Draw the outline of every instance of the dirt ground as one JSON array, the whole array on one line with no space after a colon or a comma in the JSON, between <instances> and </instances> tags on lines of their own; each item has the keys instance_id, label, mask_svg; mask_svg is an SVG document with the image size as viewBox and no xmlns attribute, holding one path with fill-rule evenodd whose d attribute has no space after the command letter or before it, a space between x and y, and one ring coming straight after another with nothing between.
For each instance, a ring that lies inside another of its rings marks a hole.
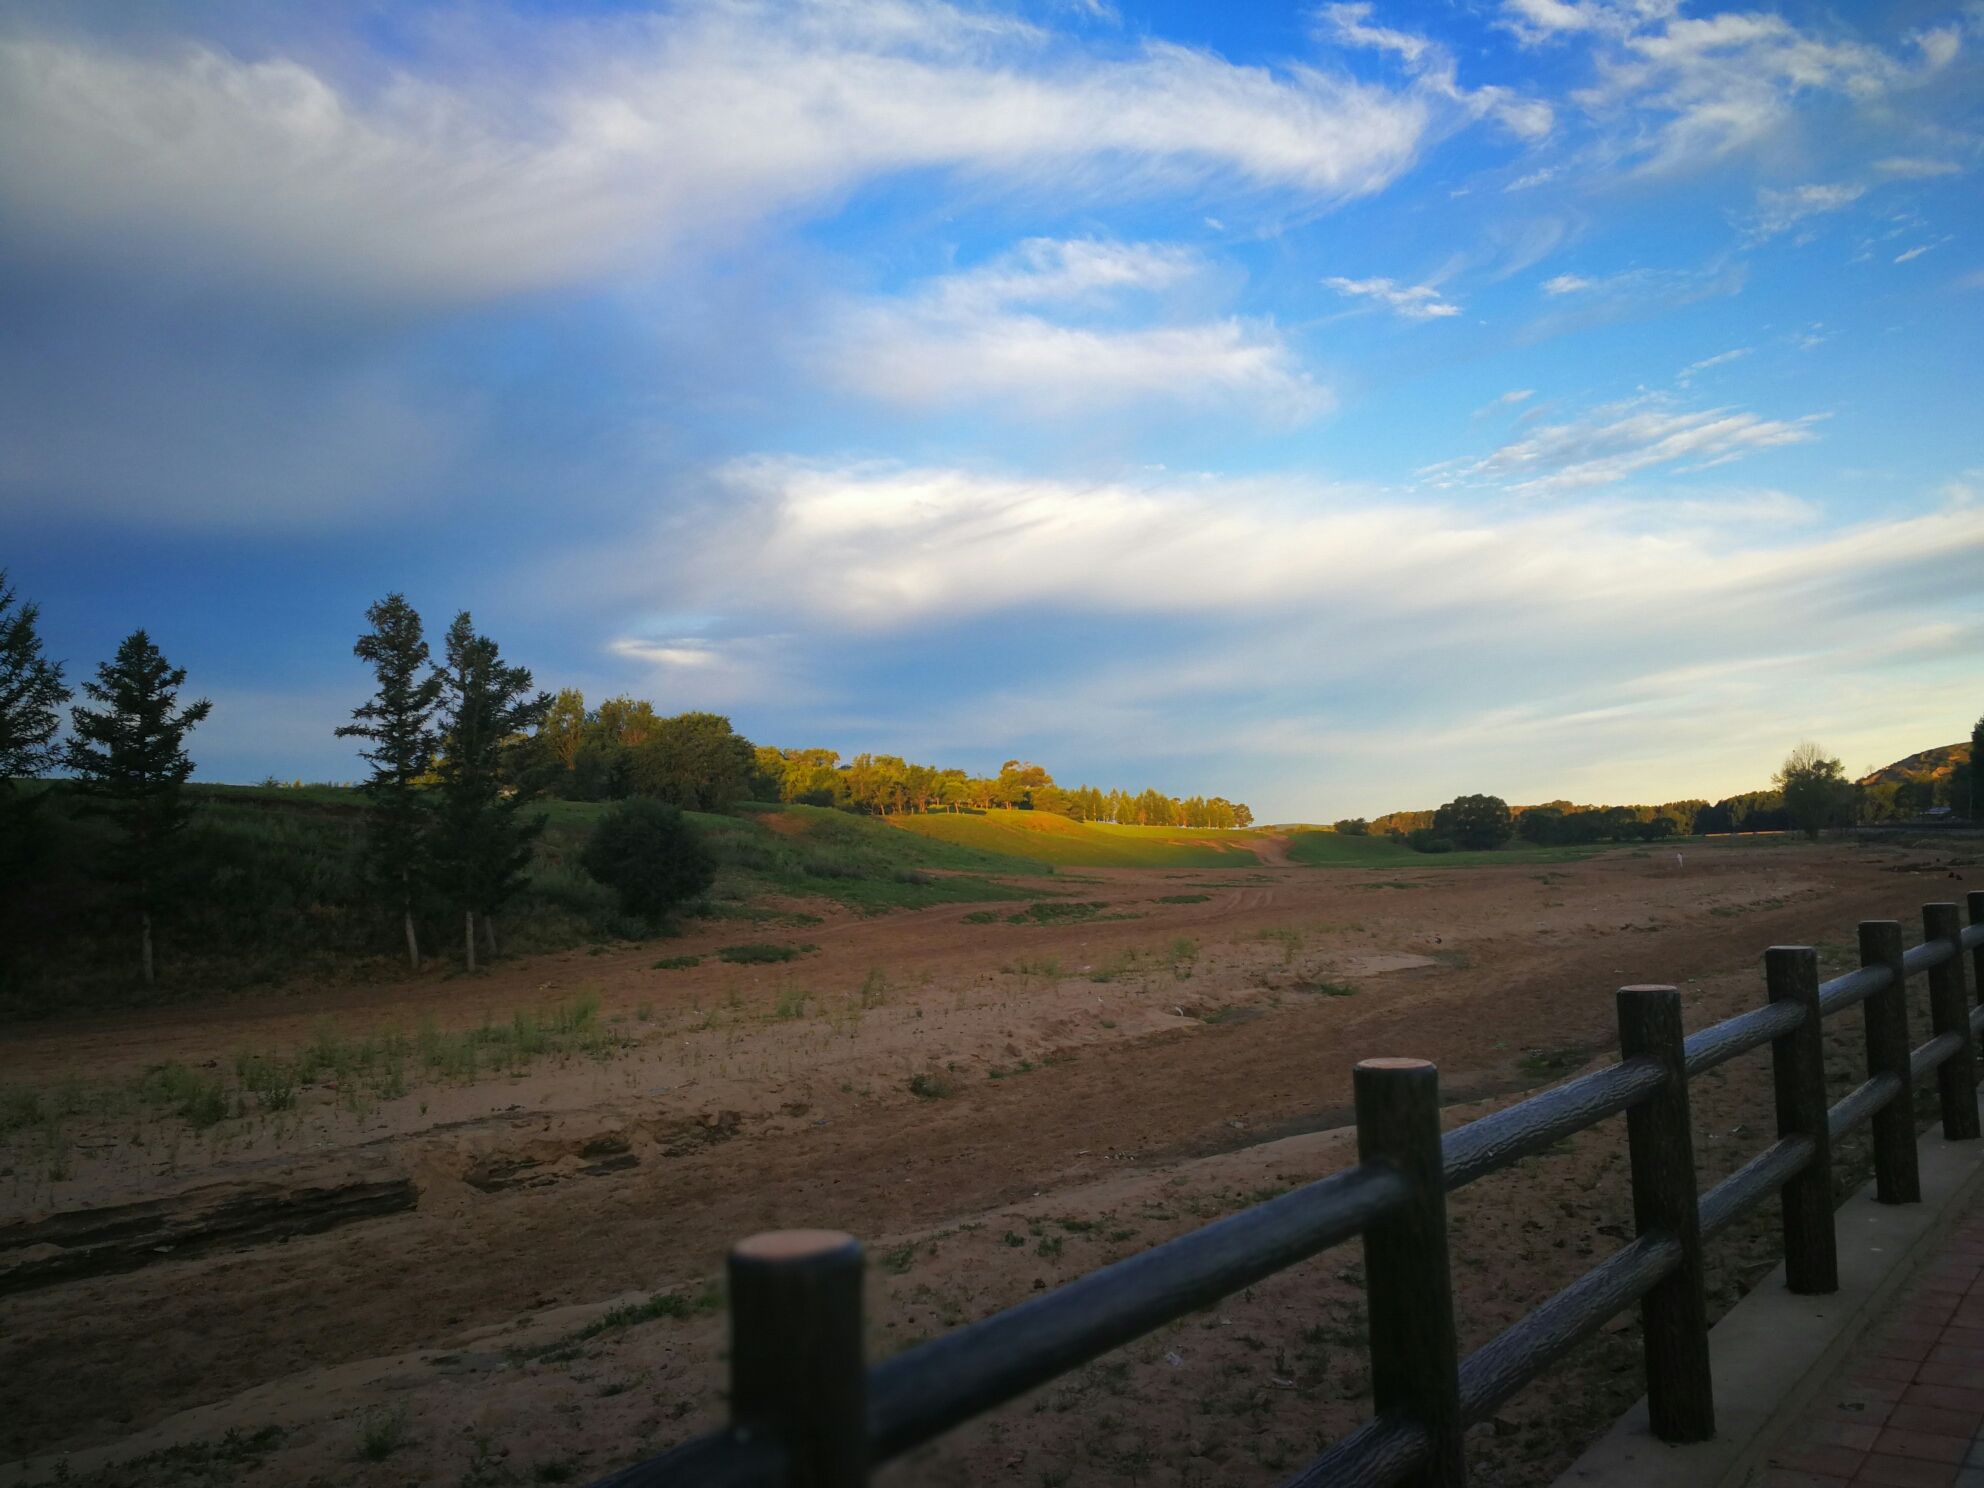
<instances>
[{"instance_id":1,"label":"dirt ground","mask_svg":"<svg viewBox=\"0 0 1984 1488\"><path fill-rule=\"evenodd\" d=\"M1984 881L1949 850L1732 840L1468 870L1075 870L1036 882L1044 903L1100 905L1063 921L1010 923L1023 903L855 917L775 929L720 922L674 940L500 963L493 973L322 989L0 1030L0 1085L72 1091L76 1115L7 1132L0 1172L0 1482L511 1483L582 1481L717 1424L723 1411L722 1254L735 1237L786 1225L849 1229L870 1248L871 1358L983 1315L1350 1161L1350 1068L1358 1057L1395 1053L1435 1059L1456 1124L1610 1053L1613 988L1647 980L1681 985L1691 1028L1759 1002L1763 948L1819 942L1828 974L1846 965L1858 918L1901 917ZM1335 1250L1089 1366L887 1469L888 1483L1206 1484L1274 1482L1367 1415L1358 1249ZM1631 1235L1622 1130L1612 1122L1454 1196L1453 1247L1464 1351L1476 1347ZM304 1087L287 1110L241 1106L210 1126L85 1098L168 1061L229 1076L244 1056L424 1026L445 1031L593 998L604 1040L466 1080L421 1071ZM1623 1319L1472 1433L1476 1482L1544 1483L1640 1391L1636 1324ZM1768 1076L1759 1054L1702 1078L1693 1091L1704 1184L1735 1168L1773 1135ZM159 1243L112 1246L123 1268L51 1280L34 1273L84 1211L135 1203L176 1223ZM1767 1212L1716 1243L1711 1284L1719 1311L1773 1261L1776 1216ZM365 1186L404 1196L398 1209L300 1234L313 1204ZM713 952L747 939L817 947L782 965L729 965ZM1855 1075L1858 1020L1831 1033L1840 1086Z\"/></svg>"}]
</instances>

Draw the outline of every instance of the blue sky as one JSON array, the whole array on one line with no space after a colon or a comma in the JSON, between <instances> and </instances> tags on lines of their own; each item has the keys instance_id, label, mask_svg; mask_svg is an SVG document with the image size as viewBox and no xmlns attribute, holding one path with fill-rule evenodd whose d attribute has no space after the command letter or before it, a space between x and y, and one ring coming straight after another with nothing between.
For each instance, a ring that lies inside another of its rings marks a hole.
<instances>
[{"instance_id":1,"label":"blue sky","mask_svg":"<svg viewBox=\"0 0 1984 1488\"><path fill-rule=\"evenodd\" d=\"M1658 0L1458 0L1451 4L950 6L897 0L813 4L51 7L0 8L0 558L77 679L141 624L217 706L193 748L206 779L353 778L359 767L332 731L367 689L349 648L370 600L403 589L438 631L463 606L544 684L723 710L759 742L882 750L979 769L1030 756L1068 780L1226 794L1284 821L1430 804L1462 791L1616 802L1753 788L1806 736L1860 768L1962 736L1984 705L1984 207L1984 3L1723 8Z\"/></svg>"}]
</instances>

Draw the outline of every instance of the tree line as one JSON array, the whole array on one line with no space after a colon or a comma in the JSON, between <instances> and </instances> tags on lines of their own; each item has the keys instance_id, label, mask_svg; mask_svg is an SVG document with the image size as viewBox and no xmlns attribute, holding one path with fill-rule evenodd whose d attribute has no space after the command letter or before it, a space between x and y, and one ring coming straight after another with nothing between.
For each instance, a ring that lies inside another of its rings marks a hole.
<instances>
[{"instance_id":1,"label":"tree line","mask_svg":"<svg viewBox=\"0 0 1984 1488\"><path fill-rule=\"evenodd\" d=\"M515 757L516 783L561 799L605 802L646 796L687 810L723 811L744 800L805 804L884 816L949 811L1009 808L1050 812L1078 820L1133 825L1228 829L1248 827L1254 818L1248 806L1216 796L1174 797L1153 789L1137 791L1062 786L1039 764L1008 759L993 776L917 763L893 755L862 753L845 760L835 749L757 746L734 729L728 717L703 711L662 716L650 702L619 695L590 707L579 689L557 692L530 741Z\"/></svg>"},{"instance_id":2,"label":"tree line","mask_svg":"<svg viewBox=\"0 0 1984 1488\"><path fill-rule=\"evenodd\" d=\"M1939 778L1859 783L1846 777L1841 761L1810 742L1796 745L1775 774L1772 789L1742 793L1714 802L1696 798L1653 805L1582 806L1563 800L1513 807L1494 795L1464 795L1434 810L1392 812L1373 819L1350 818L1337 821L1331 830L1348 835L1385 835L1419 851L1491 850L1517 839L1536 845L1648 842L1684 835L1801 831L1809 835L1854 825L1904 821L1940 804L1984 822L1984 783L1975 766L1984 756L1984 717L1972 731L1970 757Z\"/></svg>"}]
</instances>

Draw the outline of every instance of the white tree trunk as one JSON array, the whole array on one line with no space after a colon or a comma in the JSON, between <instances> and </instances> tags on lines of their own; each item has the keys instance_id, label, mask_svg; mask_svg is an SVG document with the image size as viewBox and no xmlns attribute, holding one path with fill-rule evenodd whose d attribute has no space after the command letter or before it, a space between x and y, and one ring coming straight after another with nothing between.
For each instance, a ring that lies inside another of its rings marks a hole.
<instances>
[{"instance_id":1,"label":"white tree trunk","mask_svg":"<svg viewBox=\"0 0 1984 1488\"><path fill-rule=\"evenodd\" d=\"M141 939L142 971L144 984L148 987L154 985L154 966L152 932L152 923L149 910L141 911Z\"/></svg>"},{"instance_id":2,"label":"white tree trunk","mask_svg":"<svg viewBox=\"0 0 1984 1488\"><path fill-rule=\"evenodd\" d=\"M419 972L421 965L416 926L410 907L404 909L404 929L411 968L415 973Z\"/></svg>"},{"instance_id":3,"label":"white tree trunk","mask_svg":"<svg viewBox=\"0 0 1984 1488\"><path fill-rule=\"evenodd\" d=\"M475 917L473 910L466 910L465 918L466 969L471 973L476 970Z\"/></svg>"},{"instance_id":4,"label":"white tree trunk","mask_svg":"<svg viewBox=\"0 0 1984 1488\"><path fill-rule=\"evenodd\" d=\"M485 914L482 919L484 933L485 947L488 957L492 961L498 957L498 949L492 916Z\"/></svg>"}]
</instances>

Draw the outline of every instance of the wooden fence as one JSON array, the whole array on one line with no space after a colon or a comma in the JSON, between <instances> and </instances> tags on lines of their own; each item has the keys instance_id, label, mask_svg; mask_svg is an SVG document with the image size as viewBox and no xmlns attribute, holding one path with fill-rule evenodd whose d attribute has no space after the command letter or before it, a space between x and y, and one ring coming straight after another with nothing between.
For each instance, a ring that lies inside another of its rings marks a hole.
<instances>
[{"instance_id":1,"label":"wooden fence","mask_svg":"<svg viewBox=\"0 0 1984 1488\"><path fill-rule=\"evenodd\" d=\"M1898 920L1861 923L1858 969L1822 983L1812 947L1772 947L1765 957L1768 1004L1685 1037L1676 988L1631 985L1616 994L1622 1059L1441 1136L1437 1070L1424 1060L1369 1059L1354 1068L1358 1165L1174 1239L870 1367L863 1358L861 1245L841 1232L783 1231L742 1240L729 1255L731 1425L602 1480L614 1488L732 1485L856 1488L881 1464L1116 1347L1355 1236L1364 1237L1374 1418L1289 1478L1293 1485L1463 1484L1463 1433L1631 1303L1640 1303L1652 1430L1669 1443L1708 1440L1715 1432L1701 1246L1774 1193L1780 1195L1788 1287L1799 1294L1837 1290L1831 1144L1869 1122L1879 1201L1919 1202L1913 1087L1934 1073L1946 1138L1979 1137L1976 1052L1984 1014L1966 992L1965 951L1984 999L1984 892L1969 893L1967 928L1951 902L1924 906L1922 944L1907 950ZM1636 1238L1463 1361L1456 1356L1445 1195L1623 1111L1626 1119ZM1768 1043L1772 1052L1778 1140L1705 1194L1698 1194L1689 1113L1688 1079ZM1820 1020L1857 1004L1864 1010L1867 1080L1828 1106ZM1933 1036L1911 1049L1907 989L1913 976L1925 975Z\"/></svg>"}]
</instances>

